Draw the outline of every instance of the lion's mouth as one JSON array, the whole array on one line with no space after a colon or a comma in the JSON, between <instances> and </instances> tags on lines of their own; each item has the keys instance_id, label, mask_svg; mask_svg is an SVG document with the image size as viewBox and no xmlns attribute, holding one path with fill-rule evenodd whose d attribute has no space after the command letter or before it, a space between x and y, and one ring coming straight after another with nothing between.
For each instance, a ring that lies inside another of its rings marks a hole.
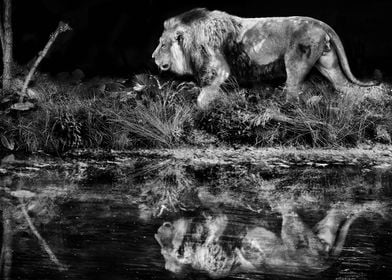
<instances>
[{"instance_id":1,"label":"lion's mouth","mask_svg":"<svg viewBox=\"0 0 392 280\"><path fill-rule=\"evenodd\" d=\"M162 64L161 63L160 68L162 71L166 71L169 70L170 66L169 64Z\"/></svg>"}]
</instances>

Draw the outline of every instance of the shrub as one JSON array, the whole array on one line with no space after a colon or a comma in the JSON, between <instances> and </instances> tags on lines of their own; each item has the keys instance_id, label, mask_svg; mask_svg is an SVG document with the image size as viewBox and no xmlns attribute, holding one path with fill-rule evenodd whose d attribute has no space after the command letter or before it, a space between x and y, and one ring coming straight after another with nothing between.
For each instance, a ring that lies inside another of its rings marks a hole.
<instances>
[{"instance_id":1,"label":"shrub","mask_svg":"<svg viewBox=\"0 0 392 280\"><path fill-rule=\"evenodd\" d=\"M111 136L110 124L99 112L92 102L75 99L72 102L66 101L55 103L52 102L42 103L38 110L25 116L21 116L15 120L15 125L14 130L18 131L15 136L19 139L19 149L30 151L36 151L42 149L51 153L61 153L73 148L92 147L104 147L109 145Z\"/></svg>"}]
</instances>

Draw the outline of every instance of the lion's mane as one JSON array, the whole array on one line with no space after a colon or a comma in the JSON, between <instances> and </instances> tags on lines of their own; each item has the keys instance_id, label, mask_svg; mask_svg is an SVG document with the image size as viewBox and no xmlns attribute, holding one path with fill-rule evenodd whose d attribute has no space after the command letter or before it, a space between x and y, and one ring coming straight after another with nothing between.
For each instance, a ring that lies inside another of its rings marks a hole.
<instances>
[{"instance_id":1,"label":"lion's mane","mask_svg":"<svg viewBox=\"0 0 392 280\"><path fill-rule=\"evenodd\" d=\"M209 59L213 52L219 51L223 54L227 45L238 37L241 28L241 24L228 14L220 11L209 11L203 8L199 8L184 13L178 16L168 19L164 24L165 29L170 29L179 27L183 27L186 31L184 35L183 47L183 51L191 63L192 71L196 74L207 71L206 70Z\"/></svg>"}]
</instances>

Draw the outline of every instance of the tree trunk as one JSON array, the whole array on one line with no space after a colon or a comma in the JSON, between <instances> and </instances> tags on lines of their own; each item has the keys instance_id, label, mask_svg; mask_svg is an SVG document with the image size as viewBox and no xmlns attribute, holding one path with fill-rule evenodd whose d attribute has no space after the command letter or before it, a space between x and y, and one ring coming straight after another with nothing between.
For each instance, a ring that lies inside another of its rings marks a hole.
<instances>
[{"instance_id":1,"label":"tree trunk","mask_svg":"<svg viewBox=\"0 0 392 280\"><path fill-rule=\"evenodd\" d=\"M6 280L10 279L11 270L12 264L12 234L13 236L12 227L12 213L11 206L7 205L4 205L3 214L2 221L3 219L3 230L2 245L0 261L0 270L2 279Z\"/></svg>"},{"instance_id":2,"label":"tree trunk","mask_svg":"<svg viewBox=\"0 0 392 280\"><path fill-rule=\"evenodd\" d=\"M5 49L4 35L3 20L3 16L0 11L0 34L1 48L3 54Z\"/></svg>"},{"instance_id":3,"label":"tree trunk","mask_svg":"<svg viewBox=\"0 0 392 280\"><path fill-rule=\"evenodd\" d=\"M13 46L12 22L12 9L11 0L4 0L4 10L5 8L4 17L4 38L3 61L3 89L10 90L11 86L12 78L13 54L12 52Z\"/></svg>"}]
</instances>

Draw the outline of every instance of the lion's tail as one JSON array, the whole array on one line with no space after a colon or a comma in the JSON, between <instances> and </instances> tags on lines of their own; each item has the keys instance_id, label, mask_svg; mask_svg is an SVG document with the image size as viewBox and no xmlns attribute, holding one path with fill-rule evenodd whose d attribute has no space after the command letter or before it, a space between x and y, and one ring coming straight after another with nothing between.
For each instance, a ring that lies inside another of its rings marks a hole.
<instances>
[{"instance_id":1,"label":"lion's tail","mask_svg":"<svg viewBox=\"0 0 392 280\"><path fill-rule=\"evenodd\" d=\"M331 37L333 45L334 45L343 71L348 79L353 83L358 85L361 86L367 87L368 86L374 86L380 83L378 82L364 82L359 80L352 74L344 48L342 42L337 34L331 27L324 23L322 23L324 27L326 27L328 35Z\"/></svg>"}]
</instances>

